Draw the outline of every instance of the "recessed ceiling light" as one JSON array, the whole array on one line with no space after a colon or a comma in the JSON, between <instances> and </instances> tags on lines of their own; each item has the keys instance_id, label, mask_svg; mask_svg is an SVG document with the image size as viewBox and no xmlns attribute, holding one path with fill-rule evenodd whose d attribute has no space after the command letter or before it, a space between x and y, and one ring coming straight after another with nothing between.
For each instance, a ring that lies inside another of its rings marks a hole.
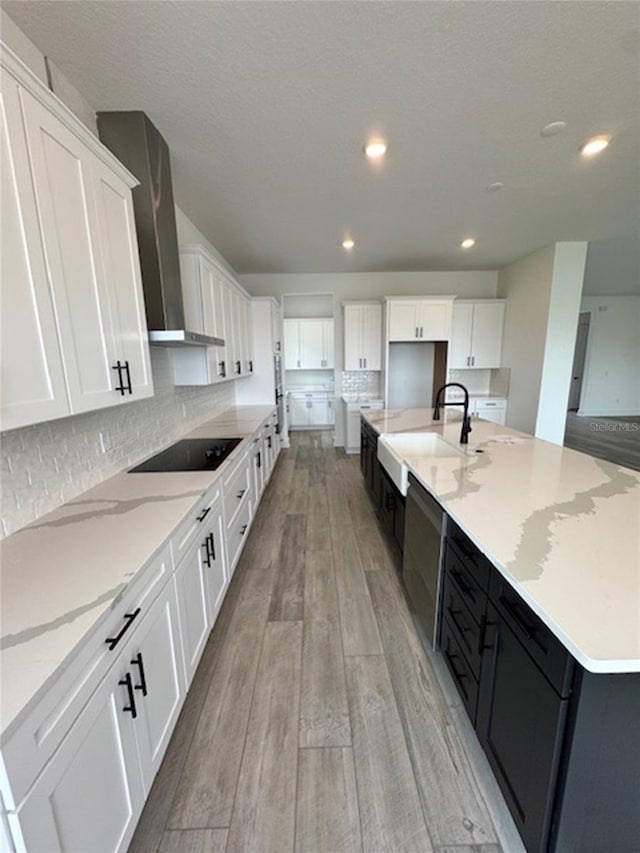
<instances>
[{"instance_id":1,"label":"recessed ceiling light","mask_svg":"<svg viewBox=\"0 0 640 853\"><path fill-rule=\"evenodd\" d=\"M499 181L497 181L488 185L486 189L490 192L496 192L504 188L504 183Z\"/></svg>"},{"instance_id":2,"label":"recessed ceiling light","mask_svg":"<svg viewBox=\"0 0 640 853\"><path fill-rule=\"evenodd\" d=\"M354 248L355 244L353 239L349 238L347 238L342 241L342 246L346 251L350 251Z\"/></svg>"},{"instance_id":3,"label":"recessed ceiling light","mask_svg":"<svg viewBox=\"0 0 640 853\"><path fill-rule=\"evenodd\" d=\"M387 150L387 144L385 140L377 138L369 140L365 145L363 149L367 157L371 160L378 160L386 154Z\"/></svg>"},{"instance_id":4,"label":"recessed ceiling light","mask_svg":"<svg viewBox=\"0 0 640 853\"><path fill-rule=\"evenodd\" d=\"M588 140L580 149L582 155L588 157L594 156L600 153L608 146L611 139L611 135L599 135Z\"/></svg>"},{"instance_id":5,"label":"recessed ceiling light","mask_svg":"<svg viewBox=\"0 0 640 853\"><path fill-rule=\"evenodd\" d=\"M475 244L475 239L473 238L465 238L461 243L461 248L466 249L473 247Z\"/></svg>"},{"instance_id":6,"label":"recessed ceiling light","mask_svg":"<svg viewBox=\"0 0 640 853\"><path fill-rule=\"evenodd\" d=\"M540 135L544 137L550 137L558 134L562 132L566 127L566 123L563 121L554 121L544 126L540 132Z\"/></svg>"}]
</instances>

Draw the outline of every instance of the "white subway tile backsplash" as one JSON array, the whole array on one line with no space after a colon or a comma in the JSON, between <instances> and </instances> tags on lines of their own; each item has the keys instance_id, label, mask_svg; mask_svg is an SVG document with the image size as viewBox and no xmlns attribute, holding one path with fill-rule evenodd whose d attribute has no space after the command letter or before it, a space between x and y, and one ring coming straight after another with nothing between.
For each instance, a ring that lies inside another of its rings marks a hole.
<instances>
[{"instance_id":1,"label":"white subway tile backsplash","mask_svg":"<svg viewBox=\"0 0 640 853\"><path fill-rule=\"evenodd\" d=\"M235 403L234 382L215 387L173 387L168 350L151 348L151 357L155 390L155 396L147 400L14 430L0 435L0 469L2 492L0 534L5 537L111 476L133 465Z\"/></svg>"},{"instance_id":2,"label":"white subway tile backsplash","mask_svg":"<svg viewBox=\"0 0 640 853\"><path fill-rule=\"evenodd\" d=\"M380 373L376 371L344 371L342 374L342 393L366 393L376 395L380 393Z\"/></svg>"}]
</instances>

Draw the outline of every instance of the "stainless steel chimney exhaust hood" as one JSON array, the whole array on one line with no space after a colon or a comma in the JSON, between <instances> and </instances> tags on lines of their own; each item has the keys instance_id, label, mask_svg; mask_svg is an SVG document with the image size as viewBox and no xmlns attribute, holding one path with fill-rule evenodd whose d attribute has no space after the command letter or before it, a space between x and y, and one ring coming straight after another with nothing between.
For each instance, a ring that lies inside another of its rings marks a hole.
<instances>
[{"instance_id":1,"label":"stainless steel chimney exhaust hood","mask_svg":"<svg viewBox=\"0 0 640 853\"><path fill-rule=\"evenodd\" d=\"M139 180L141 184L133 190L133 201L150 344L170 347L195 346L225 346L224 340L185 328L175 213L171 177L169 148L156 128L143 111L98 112L97 120L100 139Z\"/></svg>"}]
</instances>

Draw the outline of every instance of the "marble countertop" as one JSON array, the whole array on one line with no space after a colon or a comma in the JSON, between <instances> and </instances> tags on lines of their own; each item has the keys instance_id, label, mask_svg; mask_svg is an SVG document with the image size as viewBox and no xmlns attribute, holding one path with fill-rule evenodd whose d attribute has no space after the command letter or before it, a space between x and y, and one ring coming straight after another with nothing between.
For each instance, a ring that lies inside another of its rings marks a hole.
<instances>
[{"instance_id":1,"label":"marble countertop","mask_svg":"<svg viewBox=\"0 0 640 853\"><path fill-rule=\"evenodd\" d=\"M344 393L341 399L346 403L370 403L374 402L379 403L383 403L383 398L380 394L360 393Z\"/></svg>"},{"instance_id":2,"label":"marble countertop","mask_svg":"<svg viewBox=\"0 0 640 853\"><path fill-rule=\"evenodd\" d=\"M0 724L4 733L24 710L37 698L63 663L71 658L86 636L107 615L136 574L146 565L210 486L229 471L246 448L248 439L273 410L273 406L240 406L228 410L181 437L243 437L243 441L215 472L119 473L0 542L1 576L0 627L0 657L1 677Z\"/></svg>"},{"instance_id":3,"label":"marble countertop","mask_svg":"<svg viewBox=\"0 0 640 853\"><path fill-rule=\"evenodd\" d=\"M591 672L640 672L640 473L486 421L476 419L462 458L406 458L407 466L581 664ZM362 415L379 432L434 431L459 448L460 412L448 411L443 421L433 422L431 409L368 411Z\"/></svg>"}]
</instances>

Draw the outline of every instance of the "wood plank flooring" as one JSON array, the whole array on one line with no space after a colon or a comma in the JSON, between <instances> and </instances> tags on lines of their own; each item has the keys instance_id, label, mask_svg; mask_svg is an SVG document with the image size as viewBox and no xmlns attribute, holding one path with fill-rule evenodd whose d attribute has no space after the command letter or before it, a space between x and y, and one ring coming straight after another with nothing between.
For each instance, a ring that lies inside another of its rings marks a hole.
<instances>
[{"instance_id":1,"label":"wood plank flooring","mask_svg":"<svg viewBox=\"0 0 640 853\"><path fill-rule=\"evenodd\" d=\"M567 412L566 429L564 440L565 446L605 460L640 471L640 417L599 417L579 416L573 412Z\"/></svg>"},{"instance_id":2,"label":"wood plank flooring","mask_svg":"<svg viewBox=\"0 0 640 853\"><path fill-rule=\"evenodd\" d=\"M412 623L395 567L396 556L380 531L359 471L358 459L333 448L331 431L293 433L291 448L281 453L155 783L129 849L131 853L344 853L396 853L521 853L504 802L486 778L490 772L460 721L460 703L437 659L425 653Z\"/></svg>"}]
</instances>

